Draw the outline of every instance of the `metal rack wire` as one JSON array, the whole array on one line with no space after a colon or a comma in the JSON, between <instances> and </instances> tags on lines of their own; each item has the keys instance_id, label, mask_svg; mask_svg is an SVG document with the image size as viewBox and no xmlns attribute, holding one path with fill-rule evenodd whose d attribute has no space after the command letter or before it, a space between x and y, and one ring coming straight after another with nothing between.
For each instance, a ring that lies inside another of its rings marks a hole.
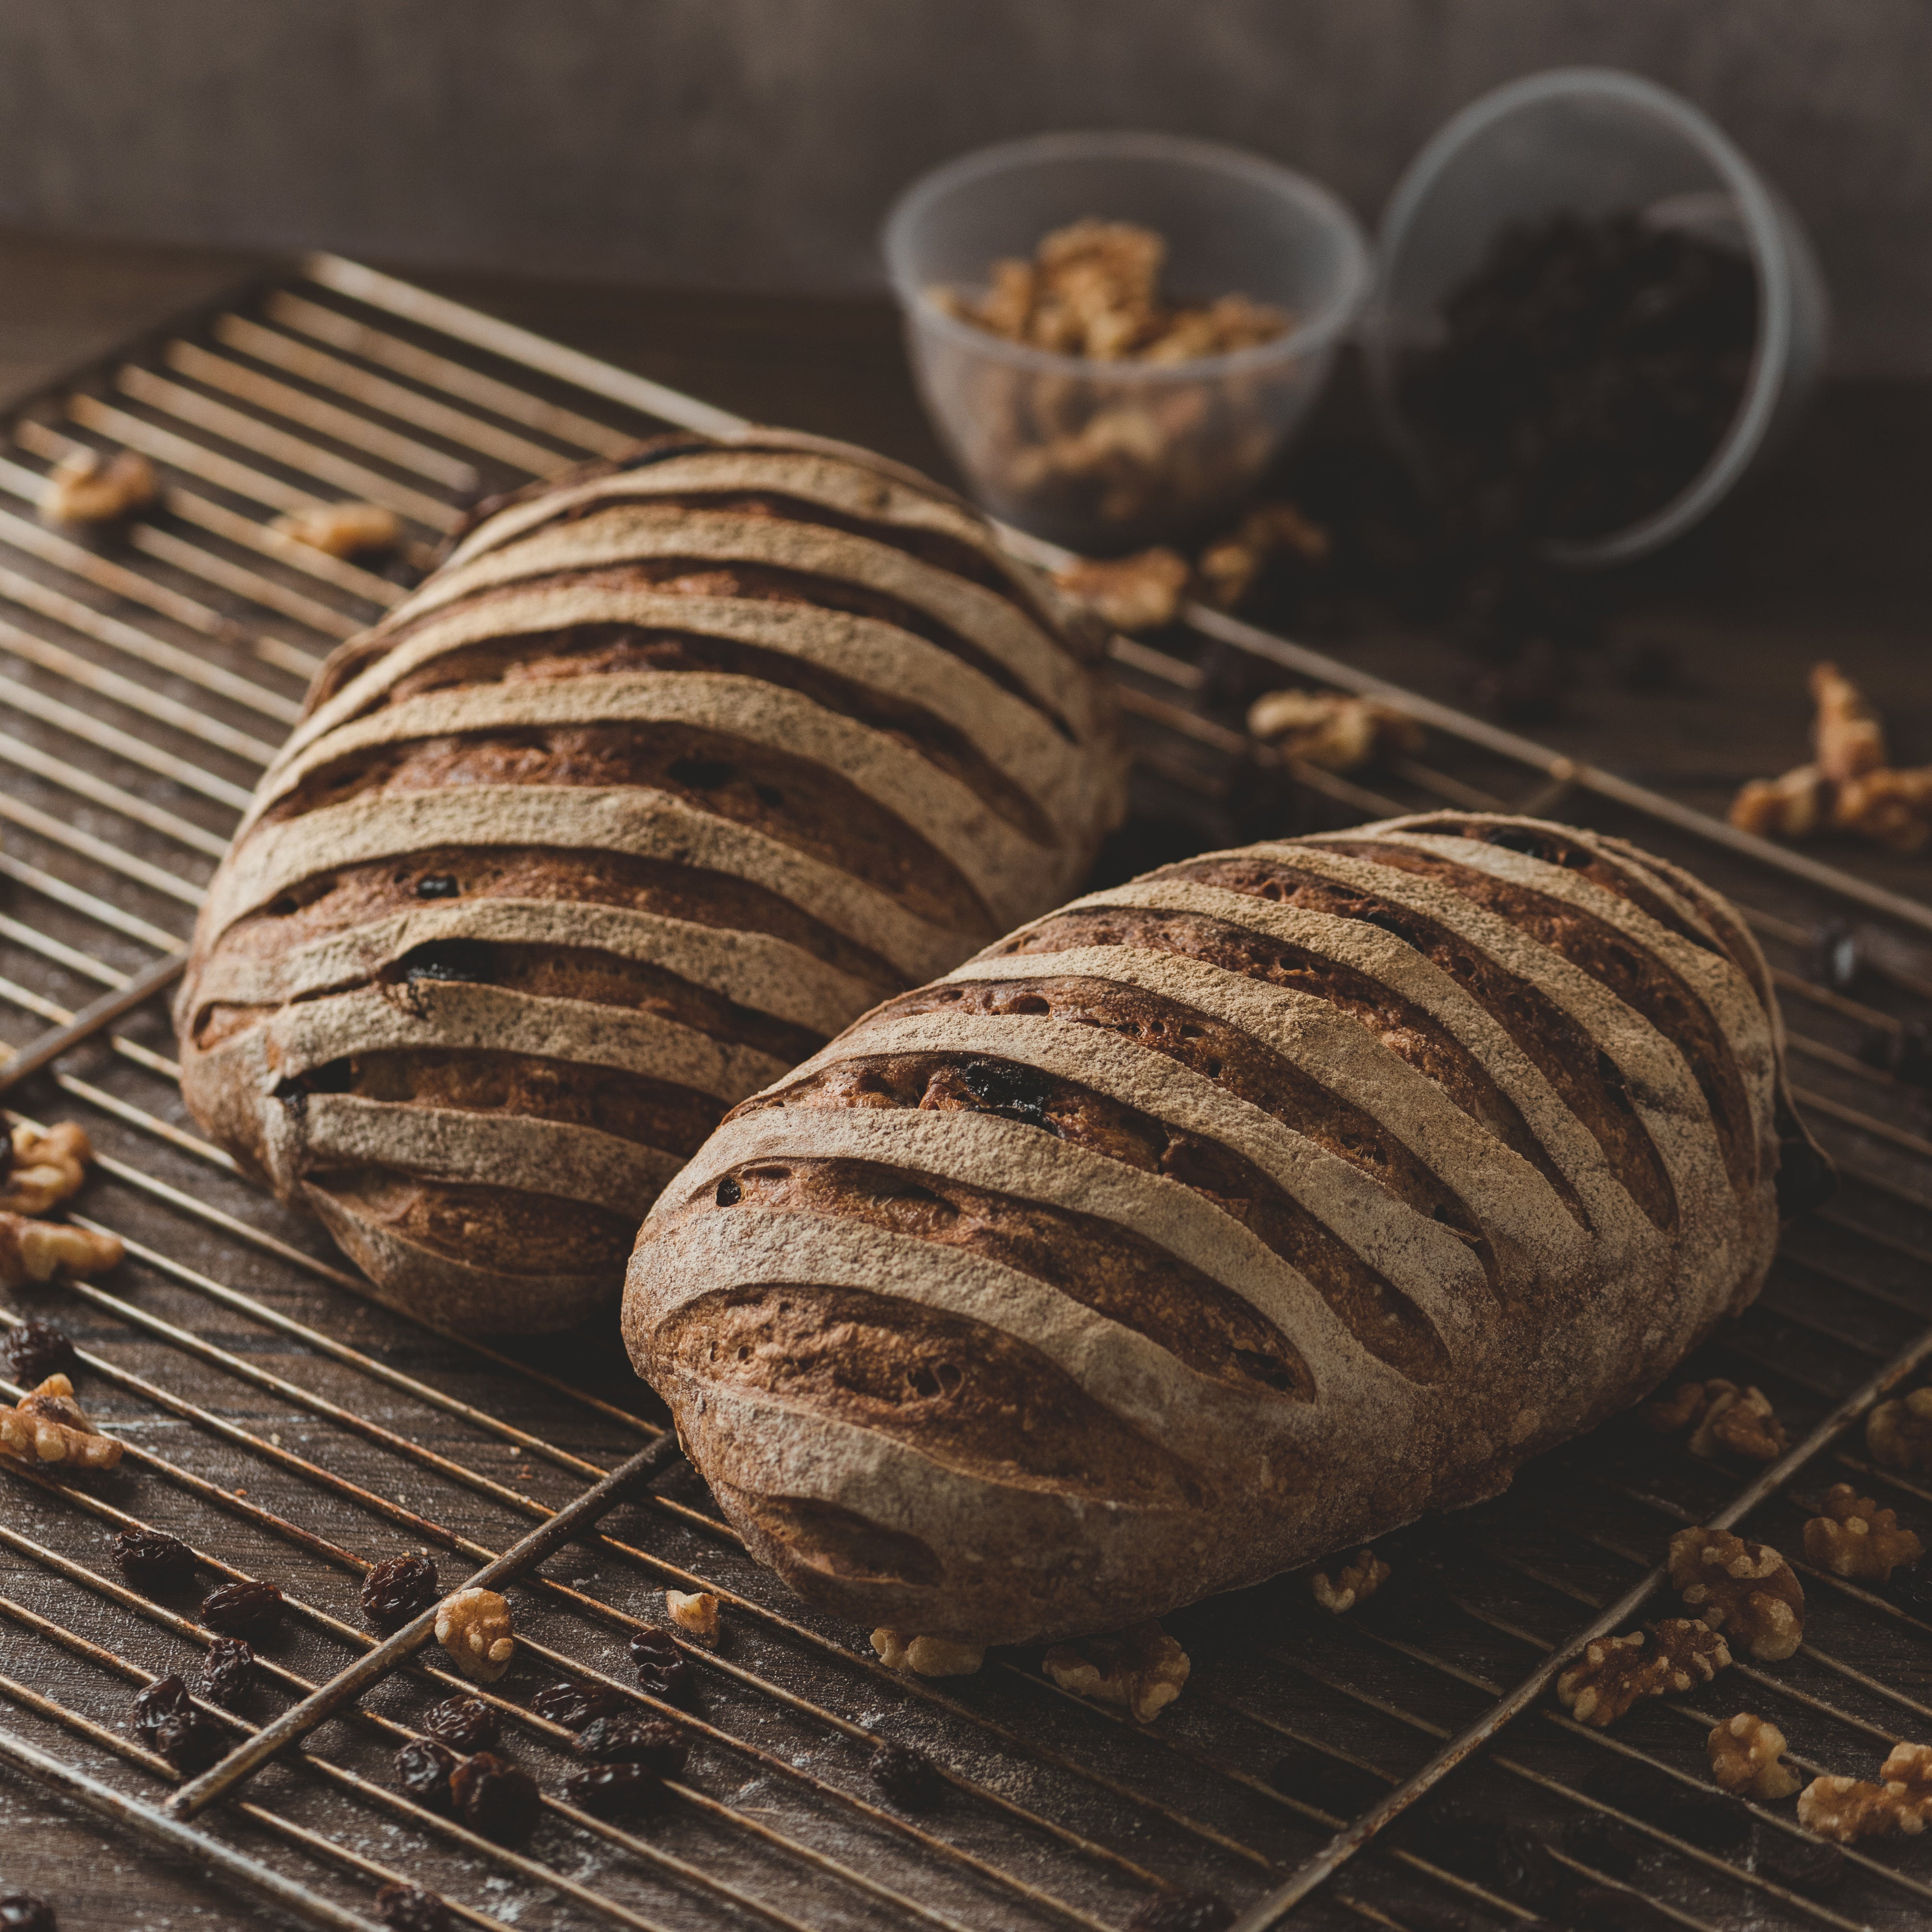
<instances>
[{"instance_id":1,"label":"metal rack wire","mask_svg":"<svg viewBox=\"0 0 1932 1932\"><path fill-rule=\"evenodd\" d=\"M1728 831L1673 802L1408 693L1390 694L1432 730L1431 750L1363 784L1262 760L1205 704L1198 654L1119 641L1115 667L1148 798L1225 839L1261 812L1313 826L1420 807L1508 806L1584 819L1682 858L1742 904L1774 964L1807 1111L1840 1163L1839 1202L1791 1234L1761 1302L1696 1364L1767 1390L1798 1446L1753 1480L1624 1423L1543 1460L1496 1503L1387 1540L1394 1581L1356 1616L1330 1618L1289 1578L1172 1619L1195 1667L1186 1697L1151 1727L1060 1691L1026 1653L998 1654L976 1678L926 1683L886 1672L856 1630L810 1616L748 1559L633 1384L561 1349L508 1354L369 1305L312 1228L264 1200L183 1120L160 986L237 814L324 653L404 594L398 583L278 537L272 516L346 494L388 504L422 558L473 494L550 472L664 426L728 427L724 413L349 263L322 257L174 326L22 407L0 466L0 1034L16 1054L17 1118L80 1118L102 1152L76 1220L122 1234L130 1258L108 1281L16 1294L0 1324L55 1312L82 1341L80 1395L127 1448L116 1477L64 1484L0 1461L1 1756L16 1774L313 1924L365 1926L375 1886L400 1876L438 1888L471 1924L1110 1928L1150 1898L1209 1890L1263 1924L1507 1927L1582 1886L1597 1923L1907 1927L1932 1916L1932 1874L1888 1840L1853 1847L1829 1897L1796 1889L1777 1855L1803 1840L1790 1810L1715 1796L1703 1734L1744 1706L1780 1724L1801 1769L1870 1775L1895 1738L1932 1739L1932 1622L1900 1598L1806 1567L1798 1526L1832 1480L1932 1516L1932 1487L1870 1465L1855 1424L1932 1353L1932 1129L1918 1091L1862 1058L1870 1040L1932 1011L1932 984L1913 955L1932 910ZM568 1674L662 1715L622 1661L622 1637L658 1616L665 1586L717 1592L726 1636L686 1648L700 1686L692 1759L664 1816L619 1828L551 1796L529 1847L496 1846L395 1790L386 1757L460 1678L363 1629L354 1592L372 1562L408 1548L434 1552L448 1583L521 1547L509 1564L526 1661L492 1690L512 1751L554 1792L569 1737L527 1707L536 1684ZM1547 1682L1587 1629L1633 1621L1675 1528L1744 1520L1798 1564L1811 1602L1806 1644L1786 1665L1734 1667L1700 1694L1592 1732L1552 1706ZM234 1756L170 1808L176 1773L126 1730L129 1688L190 1664L212 1638L182 1603L129 1590L105 1558L112 1532L144 1524L184 1536L212 1578L272 1576L288 1608L244 1716L209 1709L242 1748L332 1686L361 1692L242 1782ZM33 520L47 466L78 446L140 448L164 475L165 505L115 549L76 543ZM1310 681L1380 689L1348 667L1212 611L1191 611L1194 633ZM866 1776L879 1736L917 1744L944 1778L936 1810L902 1813ZM1814 984L1804 961L1821 916L1862 919L1873 964L1848 991ZM1545 1832L1548 1856L1534 1884L1496 1856L1496 1832L1513 1820ZM1614 1820L1621 1840L1562 1836L1580 1817Z\"/></svg>"}]
</instances>

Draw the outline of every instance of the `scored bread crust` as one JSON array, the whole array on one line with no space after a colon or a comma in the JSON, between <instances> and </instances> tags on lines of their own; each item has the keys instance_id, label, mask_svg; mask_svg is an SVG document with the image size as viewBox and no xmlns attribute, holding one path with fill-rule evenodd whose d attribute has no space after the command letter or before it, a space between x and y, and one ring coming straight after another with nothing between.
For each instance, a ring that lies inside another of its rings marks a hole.
<instances>
[{"instance_id":1,"label":"scored bread crust","mask_svg":"<svg viewBox=\"0 0 1932 1932\"><path fill-rule=\"evenodd\" d=\"M1023 927L933 985L883 1004L800 1066L738 1106L661 1198L640 1233L627 1281L625 1334L637 1368L670 1406L685 1447L752 1550L816 1606L876 1624L974 1642L1042 1640L1120 1627L1504 1487L1523 1460L1633 1402L1763 1281L1778 1228L1782 1036L1763 962L1736 912L1695 879L1620 842L1532 819L1439 812L1196 859L1085 898Z\"/></svg>"},{"instance_id":2,"label":"scored bread crust","mask_svg":"<svg viewBox=\"0 0 1932 1932\"><path fill-rule=\"evenodd\" d=\"M569 1326L615 1297L638 1218L728 1107L777 1078L870 1006L946 968L1075 887L1124 796L1097 634L1038 575L1004 556L979 516L940 487L869 453L812 437L757 429L719 440L677 436L490 506L435 574L326 662L211 886L176 1005L184 1098L197 1120L284 1200L316 1212L386 1301L447 1325L524 1333Z\"/></svg>"}]
</instances>

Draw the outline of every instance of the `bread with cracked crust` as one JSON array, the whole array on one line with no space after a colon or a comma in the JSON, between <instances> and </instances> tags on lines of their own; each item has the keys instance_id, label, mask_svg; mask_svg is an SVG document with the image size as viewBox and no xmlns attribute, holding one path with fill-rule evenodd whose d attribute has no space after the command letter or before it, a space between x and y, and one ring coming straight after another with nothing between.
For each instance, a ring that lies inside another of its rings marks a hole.
<instances>
[{"instance_id":1,"label":"bread with cracked crust","mask_svg":"<svg viewBox=\"0 0 1932 1932\"><path fill-rule=\"evenodd\" d=\"M1030 922L932 985L884 1003L801 1066L739 1106L658 1201L632 1258L624 1318L634 1363L672 1408L685 1446L752 1550L815 1605L871 1624L976 1642L1042 1640L1122 1627L1501 1490L1523 1460L1634 1401L1763 1280L1779 1226L1781 1034L1763 962L1736 911L1683 872L1620 842L1529 819L1441 813L1194 859Z\"/></svg>"},{"instance_id":2,"label":"bread with cracked crust","mask_svg":"<svg viewBox=\"0 0 1932 1932\"><path fill-rule=\"evenodd\" d=\"M211 1135L288 1202L317 1213L386 1301L448 1325L526 1333L567 1326L616 1296L639 1217L730 1106L771 1082L870 1006L947 968L1075 887L1118 813L1121 788L1097 638L1036 575L1006 560L970 508L916 474L841 444L757 430L722 440L678 436L522 493L484 517L413 595L330 658L212 885L176 1006L186 1101Z\"/></svg>"}]
</instances>

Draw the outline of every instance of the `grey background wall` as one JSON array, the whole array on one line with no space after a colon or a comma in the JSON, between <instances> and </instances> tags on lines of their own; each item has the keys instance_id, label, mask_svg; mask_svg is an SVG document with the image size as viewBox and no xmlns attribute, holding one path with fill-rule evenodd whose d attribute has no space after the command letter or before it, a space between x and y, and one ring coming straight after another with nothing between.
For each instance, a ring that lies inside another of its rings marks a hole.
<instances>
[{"instance_id":1,"label":"grey background wall","mask_svg":"<svg viewBox=\"0 0 1932 1932\"><path fill-rule=\"evenodd\" d=\"M1839 307L1838 367L1869 374L1932 370L1932 7L1924 0L0 0L0 221L31 229L222 245L330 248L391 262L484 266L692 286L836 290L877 285L873 235L895 188L928 164L987 141L1055 127L1149 125L1207 135L1268 153L1327 179L1371 220L1406 160L1449 112L1502 79L1562 62L1610 62L1655 76L1707 107L1789 194L1811 228Z\"/></svg>"}]
</instances>

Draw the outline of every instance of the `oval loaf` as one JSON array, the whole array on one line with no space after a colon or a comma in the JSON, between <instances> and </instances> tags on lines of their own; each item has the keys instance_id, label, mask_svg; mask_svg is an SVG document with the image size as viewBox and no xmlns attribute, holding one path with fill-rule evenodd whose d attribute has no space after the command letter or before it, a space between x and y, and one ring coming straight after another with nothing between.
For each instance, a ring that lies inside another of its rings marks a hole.
<instances>
[{"instance_id":1,"label":"oval loaf","mask_svg":"<svg viewBox=\"0 0 1932 1932\"><path fill-rule=\"evenodd\" d=\"M1084 898L1022 928L934 984L881 1004L810 1060L733 1111L646 1222L628 1278L626 1334L636 1366L672 1408L685 1445L753 1551L814 1604L873 1624L978 1642L1042 1640L1120 1627L1501 1489L1524 1460L1630 1402L1762 1282L1778 1228L1780 1030L1762 962L1736 910L1682 872L1618 842L1527 819L1438 814L1201 857Z\"/></svg>"},{"instance_id":2,"label":"oval loaf","mask_svg":"<svg viewBox=\"0 0 1932 1932\"><path fill-rule=\"evenodd\" d=\"M730 1106L772 1082L870 1006L947 968L1074 888L1117 814L1121 788L1096 635L1069 615L1050 586L1003 556L979 517L926 478L843 445L757 430L720 442L680 436L523 494L482 520L413 595L329 659L212 886L177 1006L185 1099L198 1120L287 1202L313 1209L388 1302L448 1324L524 1332L567 1326L616 1294L638 1217Z\"/></svg>"}]
</instances>

